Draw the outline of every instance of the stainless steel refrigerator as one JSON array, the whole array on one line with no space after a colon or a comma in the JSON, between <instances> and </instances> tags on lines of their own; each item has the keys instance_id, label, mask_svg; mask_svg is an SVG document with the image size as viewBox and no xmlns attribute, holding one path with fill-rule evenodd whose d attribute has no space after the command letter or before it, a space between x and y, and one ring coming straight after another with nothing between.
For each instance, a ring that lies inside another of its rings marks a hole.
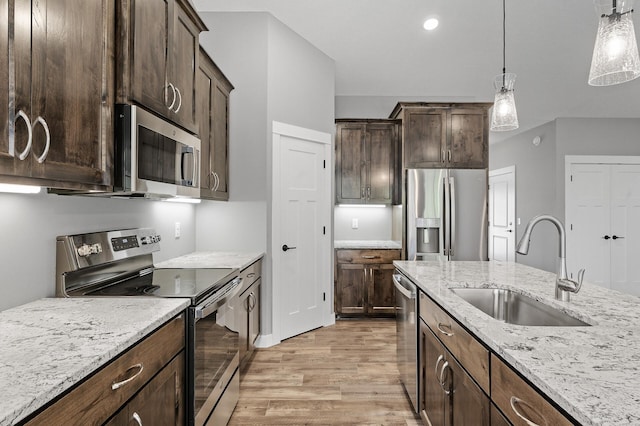
<instances>
[{"instance_id":1,"label":"stainless steel refrigerator","mask_svg":"<svg viewBox=\"0 0 640 426\"><path fill-rule=\"evenodd\" d=\"M486 169L408 169L406 179L405 228L405 255L407 260L487 260L487 198L488 190Z\"/></svg>"}]
</instances>

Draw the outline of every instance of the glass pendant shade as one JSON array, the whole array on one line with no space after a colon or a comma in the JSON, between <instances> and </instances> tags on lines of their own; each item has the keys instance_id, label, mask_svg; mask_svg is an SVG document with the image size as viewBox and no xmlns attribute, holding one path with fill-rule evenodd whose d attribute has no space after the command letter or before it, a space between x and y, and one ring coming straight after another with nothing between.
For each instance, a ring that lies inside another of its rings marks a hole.
<instances>
[{"instance_id":1,"label":"glass pendant shade","mask_svg":"<svg viewBox=\"0 0 640 426\"><path fill-rule=\"evenodd\" d=\"M632 6L630 1L626 0L596 0L596 8L600 17L591 65L588 83L593 86L605 86L623 83L634 79L640 76L640 61L632 16Z\"/></svg>"},{"instance_id":2,"label":"glass pendant shade","mask_svg":"<svg viewBox=\"0 0 640 426\"><path fill-rule=\"evenodd\" d=\"M508 131L517 129L519 126L514 96L514 87L516 75L512 73L499 74L495 77L494 84L496 91L491 120L490 130L494 131Z\"/></svg>"}]
</instances>

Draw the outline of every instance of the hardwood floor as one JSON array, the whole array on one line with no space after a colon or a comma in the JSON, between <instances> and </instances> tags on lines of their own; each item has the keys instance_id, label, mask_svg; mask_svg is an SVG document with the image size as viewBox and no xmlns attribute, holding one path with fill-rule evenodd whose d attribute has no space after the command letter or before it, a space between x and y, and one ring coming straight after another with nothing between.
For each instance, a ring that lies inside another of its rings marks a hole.
<instances>
[{"instance_id":1,"label":"hardwood floor","mask_svg":"<svg viewBox=\"0 0 640 426\"><path fill-rule=\"evenodd\" d=\"M321 328L289 339L274 347L257 350L251 363L241 382L240 398L229 425L301 425L305 424L324 425L348 424L385 425L421 425L420 419L412 411L404 390L399 381L399 375L396 365L395 320L345 320L336 322L334 326Z\"/></svg>"}]
</instances>

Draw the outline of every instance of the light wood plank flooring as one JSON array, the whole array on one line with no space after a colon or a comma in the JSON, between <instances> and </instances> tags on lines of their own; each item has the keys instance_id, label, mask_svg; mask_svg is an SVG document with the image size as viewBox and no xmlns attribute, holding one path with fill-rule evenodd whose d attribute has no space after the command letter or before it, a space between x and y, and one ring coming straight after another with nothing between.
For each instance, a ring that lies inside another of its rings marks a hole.
<instances>
[{"instance_id":1,"label":"light wood plank flooring","mask_svg":"<svg viewBox=\"0 0 640 426\"><path fill-rule=\"evenodd\" d=\"M301 425L305 424L344 425L421 425L420 418L414 415L400 382L396 362L395 320L346 320L337 322L334 326L321 328L289 339L274 347L257 350L251 363L241 382L240 398L229 425Z\"/></svg>"}]
</instances>

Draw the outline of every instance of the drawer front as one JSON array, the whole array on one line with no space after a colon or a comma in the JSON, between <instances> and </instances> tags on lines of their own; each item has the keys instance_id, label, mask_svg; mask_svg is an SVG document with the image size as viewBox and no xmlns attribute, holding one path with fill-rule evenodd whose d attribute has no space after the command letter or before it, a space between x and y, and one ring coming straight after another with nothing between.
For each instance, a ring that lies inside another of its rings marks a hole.
<instances>
[{"instance_id":1,"label":"drawer front","mask_svg":"<svg viewBox=\"0 0 640 426\"><path fill-rule=\"evenodd\" d=\"M425 294L420 292L419 310L420 316L434 333L443 343L447 348L467 370L485 392L489 394L489 351L480 343L457 322L452 318Z\"/></svg>"},{"instance_id":2,"label":"drawer front","mask_svg":"<svg viewBox=\"0 0 640 426\"><path fill-rule=\"evenodd\" d=\"M243 280L242 284L244 288L248 288L248 286L255 282L261 277L261 273L262 261L258 260L242 271L241 271L239 275Z\"/></svg>"},{"instance_id":3,"label":"drawer front","mask_svg":"<svg viewBox=\"0 0 640 426\"><path fill-rule=\"evenodd\" d=\"M533 424L544 424L561 426L573 424L567 418L554 407L540 394L509 367L497 357L492 355L491 360L491 398L514 426L527 426Z\"/></svg>"},{"instance_id":4,"label":"drawer front","mask_svg":"<svg viewBox=\"0 0 640 426\"><path fill-rule=\"evenodd\" d=\"M139 390L179 352L185 347L185 315L183 314L171 320L155 332L127 351L42 412L26 424L29 425L76 424L78 425L93 424L102 424Z\"/></svg>"},{"instance_id":5,"label":"drawer front","mask_svg":"<svg viewBox=\"0 0 640 426\"><path fill-rule=\"evenodd\" d=\"M400 250L388 249L355 250L348 250L338 249L336 254L338 263L369 264L380 264L391 263L395 260L400 260Z\"/></svg>"},{"instance_id":6,"label":"drawer front","mask_svg":"<svg viewBox=\"0 0 640 426\"><path fill-rule=\"evenodd\" d=\"M491 398L514 426L527 426L533 424L545 425L544 424L561 426L573 424L536 390L526 382L507 365L498 358L492 354L491 359Z\"/></svg>"}]
</instances>

